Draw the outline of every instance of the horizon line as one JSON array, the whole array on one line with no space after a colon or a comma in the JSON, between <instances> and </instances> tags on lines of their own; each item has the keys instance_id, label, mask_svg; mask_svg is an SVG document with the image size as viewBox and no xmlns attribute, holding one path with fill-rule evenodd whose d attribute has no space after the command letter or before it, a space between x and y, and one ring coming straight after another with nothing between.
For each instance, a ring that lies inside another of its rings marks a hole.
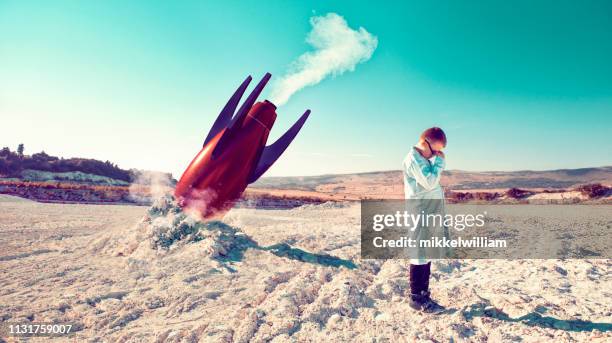
<instances>
[{"instance_id":1,"label":"horizon line","mask_svg":"<svg viewBox=\"0 0 612 343\"><path fill-rule=\"evenodd\" d=\"M565 168L551 169L533 170L529 169L515 170L492 170L478 171L458 169L454 169L444 170L447 172L456 172L479 173L500 173L533 172L554 172L570 170L591 169L599 169L612 168L612 165L606 165L602 166L585 167L573 168ZM264 176L261 178L286 178L293 177L297 178L302 177L333 176L342 175L369 174L384 173L397 172L401 172L401 169L391 169L387 170L379 170L360 172L350 172L334 173L330 173L307 175L299 175L293 176L289 175L281 176Z\"/></svg>"}]
</instances>

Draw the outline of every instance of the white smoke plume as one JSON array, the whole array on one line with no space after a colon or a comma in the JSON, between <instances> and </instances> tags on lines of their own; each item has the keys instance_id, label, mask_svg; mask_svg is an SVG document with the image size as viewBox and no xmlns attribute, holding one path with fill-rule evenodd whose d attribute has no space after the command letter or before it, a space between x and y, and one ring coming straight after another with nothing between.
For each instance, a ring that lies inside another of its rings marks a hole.
<instances>
[{"instance_id":1,"label":"white smoke plume","mask_svg":"<svg viewBox=\"0 0 612 343\"><path fill-rule=\"evenodd\" d=\"M167 173L151 171L139 170L132 170L135 177L129 188L130 196L133 200L139 203L148 203L171 193L173 186L173 182L171 176L171 174Z\"/></svg>"},{"instance_id":2,"label":"white smoke plume","mask_svg":"<svg viewBox=\"0 0 612 343\"><path fill-rule=\"evenodd\" d=\"M377 37L373 35L360 26L358 30L351 29L343 17L335 13L329 13L323 16L315 16L310 19L312 28L305 41L312 46L315 50L303 54L293 62L289 72L275 83L270 97L272 102L279 106L284 104L296 92L307 86L316 85L329 75L336 76L348 71L353 71L358 63L362 63L370 59L378 43Z\"/></svg>"}]
</instances>

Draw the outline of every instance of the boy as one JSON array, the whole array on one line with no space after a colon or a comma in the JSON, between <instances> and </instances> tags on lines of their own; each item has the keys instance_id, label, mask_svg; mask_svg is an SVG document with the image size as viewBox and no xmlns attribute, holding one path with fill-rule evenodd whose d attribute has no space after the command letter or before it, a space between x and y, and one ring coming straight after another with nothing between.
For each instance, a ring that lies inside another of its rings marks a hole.
<instances>
[{"instance_id":1,"label":"boy","mask_svg":"<svg viewBox=\"0 0 612 343\"><path fill-rule=\"evenodd\" d=\"M409 206L416 206L419 210L424 209L425 214L430 213L444 213L444 192L439 183L442 172L445 167L445 156L442 151L446 146L447 141L444 131L437 127L432 127L422 133L416 146L412 147L403 162L403 174L405 198ZM430 313L440 312L444 308L430 298L429 285L431 262L427 257L431 258L432 254L419 251L417 258L411 258L410 263L410 306L415 309ZM417 227L413 233L413 238L426 239L432 234L429 227Z\"/></svg>"}]
</instances>

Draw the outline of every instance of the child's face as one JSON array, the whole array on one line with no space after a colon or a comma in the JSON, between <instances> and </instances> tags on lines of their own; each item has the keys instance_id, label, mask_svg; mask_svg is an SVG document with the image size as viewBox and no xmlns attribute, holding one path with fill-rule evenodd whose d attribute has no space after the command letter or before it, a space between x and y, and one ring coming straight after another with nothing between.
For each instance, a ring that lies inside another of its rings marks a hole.
<instances>
[{"instance_id":1,"label":"child's face","mask_svg":"<svg viewBox=\"0 0 612 343\"><path fill-rule=\"evenodd\" d=\"M445 146L442 142L438 141L429 141L430 145L432 150L437 151L442 151L445 147Z\"/></svg>"}]
</instances>

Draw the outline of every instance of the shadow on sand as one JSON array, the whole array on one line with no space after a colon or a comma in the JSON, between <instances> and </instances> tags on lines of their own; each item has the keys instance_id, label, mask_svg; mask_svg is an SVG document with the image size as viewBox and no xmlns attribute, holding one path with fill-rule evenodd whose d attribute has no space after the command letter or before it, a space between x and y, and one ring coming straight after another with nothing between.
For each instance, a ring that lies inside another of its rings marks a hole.
<instances>
[{"instance_id":1,"label":"shadow on sand","mask_svg":"<svg viewBox=\"0 0 612 343\"><path fill-rule=\"evenodd\" d=\"M602 332L607 332L612 330L612 323L596 323L588 321L578 320L565 320L544 316L537 310L517 318L512 318L507 314L500 310L493 307L487 302L471 305L468 310L463 310L462 313L466 320L470 320L476 317L485 317L492 318L508 322L520 323L534 327L550 328L574 332L578 332L598 330Z\"/></svg>"},{"instance_id":2,"label":"shadow on sand","mask_svg":"<svg viewBox=\"0 0 612 343\"><path fill-rule=\"evenodd\" d=\"M294 248L285 243L281 243L266 247L260 247L261 250L269 251L273 254L280 257L285 257L294 260L302 261L303 262L335 267L339 267L343 266L349 269L355 269L357 266L352 261L339 258L334 256L323 254L315 254L307 252L297 248Z\"/></svg>"},{"instance_id":3,"label":"shadow on sand","mask_svg":"<svg viewBox=\"0 0 612 343\"><path fill-rule=\"evenodd\" d=\"M351 269L358 268L354 262L330 255L324 254L316 254L292 247L285 243L281 243L263 247L251 238L243 234L239 234L239 230L224 223L218 221L213 224L215 228L227 231L234 231L236 234L230 247L224 256L218 259L224 262L238 262L243 260L246 249L255 249L269 252L277 256L308 263L316 264L324 266L339 267L345 267Z\"/></svg>"}]
</instances>

